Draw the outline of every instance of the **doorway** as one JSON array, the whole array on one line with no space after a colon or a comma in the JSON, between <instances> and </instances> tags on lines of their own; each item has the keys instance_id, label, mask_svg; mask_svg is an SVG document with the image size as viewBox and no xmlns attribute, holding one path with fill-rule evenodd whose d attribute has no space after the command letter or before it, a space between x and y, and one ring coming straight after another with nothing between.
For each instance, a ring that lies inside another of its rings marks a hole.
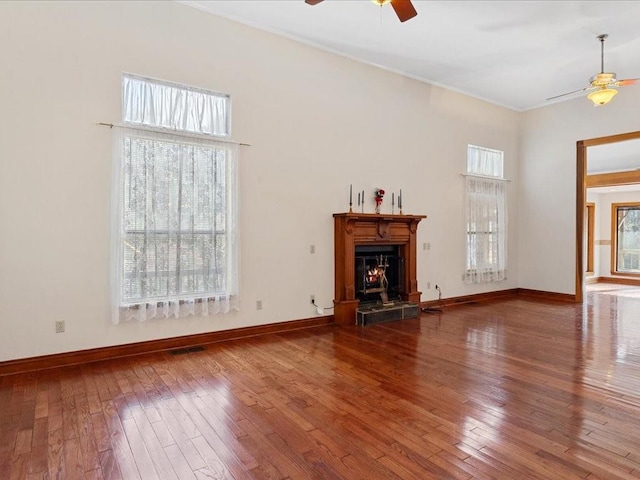
<instances>
[{"instance_id":1,"label":"doorway","mask_svg":"<svg viewBox=\"0 0 640 480\"><path fill-rule=\"evenodd\" d=\"M640 139L640 131L597 138L586 140L577 141L577 173L576 218L576 266L575 275L576 289L575 300L580 303L583 302L584 296L585 262L585 230L586 226L585 215L587 200L586 189L587 191L587 166L588 148ZM616 180L615 175L610 174L614 176L608 177L602 176L602 181L617 185L627 184L631 181L628 176L621 180Z\"/></svg>"}]
</instances>

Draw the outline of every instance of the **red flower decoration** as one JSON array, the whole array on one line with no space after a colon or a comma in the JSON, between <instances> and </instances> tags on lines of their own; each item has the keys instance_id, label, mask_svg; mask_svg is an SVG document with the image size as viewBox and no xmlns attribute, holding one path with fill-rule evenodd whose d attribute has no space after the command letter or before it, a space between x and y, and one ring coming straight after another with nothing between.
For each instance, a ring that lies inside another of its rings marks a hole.
<instances>
[{"instance_id":1,"label":"red flower decoration","mask_svg":"<svg viewBox=\"0 0 640 480\"><path fill-rule=\"evenodd\" d=\"M383 201L383 199L385 192L383 189L378 188L375 192L375 199L376 205L375 209L376 213L380 213L380 207Z\"/></svg>"}]
</instances>

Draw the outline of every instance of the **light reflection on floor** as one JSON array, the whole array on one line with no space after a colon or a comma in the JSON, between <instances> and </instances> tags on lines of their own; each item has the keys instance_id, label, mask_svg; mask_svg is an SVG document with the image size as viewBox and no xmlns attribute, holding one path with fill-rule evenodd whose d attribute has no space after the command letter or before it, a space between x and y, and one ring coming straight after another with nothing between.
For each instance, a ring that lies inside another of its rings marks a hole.
<instances>
[{"instance_id":1,"label":"light reflection on floor","mask_svg":"<svg viewBox=\"0 0 640 480\"><path fill-rule=\"evenodd\" d=\"M586 300L587 312L584 317L587 327L583 341L585 357L584 374L583 382L596 388L612 389L612 394L629 395L637 392L628 391L629 379L637 377L638 356L640 355L640 319L639 313L640 286L600 283L586 285Z\"/></svg>"},{"instance_id":2,"label":"light reflection on floor","mask_svg":"<svg viewBox=\"0 0 640 480\"><path fill-rule=\"evenodd\" d=\"M558 378L550 381L550 385L565 382L566 393L556 393L558 404L565 404L567 428L563 435L575 439L572 452L579 451L583 444L593 442L593 426L608 420L606 410L618 408L636 409L640 404L637 388L639 379L638 360L640 356L640 286L600 283L586 286L584 305L575 307L582 313L576 333L576 351L565 359L565 363L558 366ZM549 413L545 409L547 392L554 391L546 382L545 376L556 355L553 350L554 337L543 338L529 350L520 354L531 359L541 371L540 382L535 388L517 378L517 365L511 364L508 352L517 342L513 337L518 335L514 311L503 318L495 313L491 321L469 318L466 330L466 355L471 365L480 365L498 375L505 373L502 384L488 385L474 377L469 379L469 386L475 381L475 389L461 392L472 401L485 404L482 413L475 411L473 415L461 418L463 442L490 441L499 443L504 435L515 405L522 403L523 399L513 394L514 388L531 393L523 400L533 415L537 415L544 420ZM559 304L556 311L546 310L546 317L551 315L561 330L565 314L571 315L569 306ZM584 398L605 396L607 408L593 412ZM545 324L549 319L540 318Z\"/></svg>"},{"instance_id":3,"label":"light reflection on floor","mask_svg":"<svg viewBox=\"0 0 640 480\"><path fill-rule=\"evenodd\" d=\"M586 293L593 292L597 292L598 294L611 295L630 298L640 298L640 286L626 285L606 283L597 283L593 284L586 284L585 289Z\"/></svg>"}]
</instances>

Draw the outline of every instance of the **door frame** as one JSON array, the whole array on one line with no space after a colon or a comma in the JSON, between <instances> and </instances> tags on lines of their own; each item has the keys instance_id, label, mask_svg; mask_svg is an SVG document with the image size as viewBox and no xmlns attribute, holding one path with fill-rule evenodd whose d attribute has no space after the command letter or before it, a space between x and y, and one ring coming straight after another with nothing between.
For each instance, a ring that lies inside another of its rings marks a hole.
<instances>
[{"instance_id":1,"label":"door frame","mask_svg":"<svg viewBox=\"0 0 640 480\"><path fill-rule=\"evenodd\" d=\"M582 304L584 296L584 231L585 225L584 216L586 205L587 151L587 147L615 143L636 139L640 139L640 131L626 133L577 141L576 145L577 171L576 194L576 238L575 281L575 301Z\"/></svg>"}]
</instances>

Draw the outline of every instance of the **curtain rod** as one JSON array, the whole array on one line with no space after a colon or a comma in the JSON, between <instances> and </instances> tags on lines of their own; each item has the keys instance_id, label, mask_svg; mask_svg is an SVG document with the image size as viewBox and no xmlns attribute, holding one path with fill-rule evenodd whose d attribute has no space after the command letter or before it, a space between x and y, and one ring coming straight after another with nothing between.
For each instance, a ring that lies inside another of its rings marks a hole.
<instances>
[{"instance_id":1,"label":"curtain rod","mask_svg":"<svg viewBox=\"0 0 640 480\"><path fill-rule=\"evenodd\" d=\"M482 175L465 173L461 173L460 175L466 177L472 177L476 178L489 179L501 181L512 182L510 181L512 180L499 177L495 177L487 175Z\"/></svg>"},{"instance_id":2,"label":"curtain rod","mask_svg":"<svg viewBox=\"0 0 640 480\"><path fill-rule=\"evenodd\" d=\"M156 129L146 127L112 124L114 123L97 122L96 124L100 126L106 126L112 128L128 128L157 133L167 133L177 135L181 135L194 138L211 140L230 143L235 144L239 146L246 146L248 147L253 146L251 144L239 142L227 139L213 138L207 136L190 133L185 133L181 131L174 131L170 130Z\"/></svg>"}]
</instances>

